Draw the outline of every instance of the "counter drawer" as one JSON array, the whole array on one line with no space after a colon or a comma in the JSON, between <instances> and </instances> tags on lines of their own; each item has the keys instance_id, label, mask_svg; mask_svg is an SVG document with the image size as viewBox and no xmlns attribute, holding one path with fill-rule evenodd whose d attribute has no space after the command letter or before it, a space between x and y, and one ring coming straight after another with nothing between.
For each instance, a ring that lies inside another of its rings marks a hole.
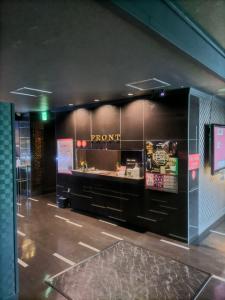
<instances>
[{"instance_id":1,"label":"counter drawer","mask_svg":"<svg viewBox=\"0 0 225 300\"><path fill-rule=\"evenodd\" d=\"M126 213L125 213L123 209L119 209L108 206L107 207L107 215L109 218L124 222L127 221Z\"/></svg>"},{"instance_id":2,"label":"counter drawer","mask_svg":"<svg viewBox=\"0 0 225 300\"><path fill-rule=\"evenodd\" d=\"M155 219L150 217L150 216L137 215L136 217L135 224L139 227L144 229L145 230L154 232L158 233L162 232L163 228L163 224L161 224L161 221Z\"/></svg>"},{"instance_id":3,"label":"counter drawer","mask_svg":"<svg viewBox=\"0 0 225 300\"><path fill-rule=\"evenodd\" d=\"M75 209L81 210L90 211L90 206L92 199L92 197L82 194L72 193L71 192L69 196L71 203L71 208L77 210Z\"/></svg>"},{"instance_id":4,"label":"counter drawer","mask_svg":"<svg viewBox=\"0 0 225 300\"><path fill-rule=\"evenodd\" d=\"M95 214L95 215L102 216L107 216L107 210L105 206L103 205L97 204L96 202L92 202L90 206L91 206L90 208L91 212Z\"/></svg>"}]
</instances>

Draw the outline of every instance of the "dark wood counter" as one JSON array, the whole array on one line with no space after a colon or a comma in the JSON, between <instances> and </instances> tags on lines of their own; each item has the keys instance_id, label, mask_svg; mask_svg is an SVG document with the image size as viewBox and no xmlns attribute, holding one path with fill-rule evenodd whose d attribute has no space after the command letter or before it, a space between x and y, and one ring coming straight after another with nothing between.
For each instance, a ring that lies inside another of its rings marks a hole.
<instances>
[{"instance_id":1,"label":"dark wood counter","mask_svg":"<svg viewBox=\"0 0 225 300\"><path fill-rule=\"evenodd\" d=\"M130 178L122 178L118 176L108 176L100 174L94 174L87 172L74 171L73 174L57 174L57 194L62 195L70 199L72 209L76 211L82 211L101 218L107 218L113 222L117 222L126 226L142 230L148 230L174 237L184 241L182 237L182 226L176 225L183 220L187 212L185 206L186 193L175 194L150 190L146 190L144 186L144 179L137 180Z\"/></svg>"},{"instance_id":2,"label":"dark wood counter","mask_svg":"<svg viewBox=\"0 0 225 300\"><path fill-rule=\"evenodd\" d=\"M92 178L101 178L105 180L120 182L120 181L125 182L136 184L144 184L144 177L135 177L121 176L117 175L117 172L113 171L106 171L102 170L94 171L88 171L72 170L72 175L77 176L84 176Z\"/></svg>"},{"instance_id":3,"label":"dark wood counter","mask_svg":"<svg viewBox=\"0 0 225 300\"><path fill-rule=\"evenodd\" d=\"M129 224L133 224L133 213L136 209L138 202L143 201L144 183L144 179L142 178L138 180L136 179L114 176L113 173L107 175L95 174L88 172L73 171L73 175L58 174L58 181L57 192L58 194L62 193L71 200L71 207L75 210L81 210L100 216L109 218L113 220Z\"/></svg>"}]
</instances>

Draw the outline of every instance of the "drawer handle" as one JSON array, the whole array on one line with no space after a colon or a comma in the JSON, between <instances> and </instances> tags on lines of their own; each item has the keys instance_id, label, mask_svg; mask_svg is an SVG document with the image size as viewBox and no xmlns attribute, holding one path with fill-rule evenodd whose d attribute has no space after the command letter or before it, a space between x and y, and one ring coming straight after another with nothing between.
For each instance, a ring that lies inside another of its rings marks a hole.
<instances>
[{"instance_id":1,"label":"drawer handle","mask_svg":"<svg viewBox=\"0 0 225 300\"><path fill-rule=\"evenodd\" d=\"M129 199L122 197L110 195L96 192L92 191L90 191L91 194L98 195L110 198L118 199L123 200L129 200Z\"/></svg>"},{"instance_id":2,"label":"drawer handle","mask_svg":"<svg viewBox=\"0 0 225 300\"><path fill-rule=\"evenodd\" d=\"M110 207L106 207L109 209L114 211L123 212L123 210Z\"/></svg>"},{"instance_id":3,"label":"drawer handle","mask_svg":"<svg viewBox=\"0 0 225 300\"><path fill-rule=\"evenodd\" d=\"M172 210L177 210L177 208L164 205L160 205L160 207Z\"/></svg>"},{"instance_id":4,"label":"drawer handle","mask_svg":"<svg viewBox=\"0 0 225 300\"><path fill-rule=\"evenodd\" d=\"M126 220L114 217L109 215L108 217L112 219L119 220L117 221L124 222L128 222Z\"/></svg>"},{"instance_id":5,"label":"drawer handle","mask_svg":"<svg viewBox=\"0 0 225 300\"><path fill-rule=\"evenodd\" d=\"M105 209L106 207L99 205L95 204L91 204L92 206Z\"/></svg>"},{"instance_id":6,"label":"drawer handle","mask_svg":"<svg viewBox=\"0 0 225 300\"><path fill-rule=\"evenodd\" d=\"M73 193L69 193L72 195L84 198L91 199L92 199L92 197L81 194Z\"/></svg>"},{"instance_id":7,"label":"drawer handle","mask_svg":"<svg viewBox=\"0 0 225 300\"><path fill-rule=\"evenodd\" d=\"M149 210L149 212L152 212L158 214L164 215L168 215L168 213L159 211L157 210L151 210L153 209Z\"/></svg>"},{"instance_id":8,"label":"drawer handle","mask_svg":"<svg viewBox=\"0 0 225 300\"><path fill-rule=\"evenodd\" d=\"M157 222L157 220L148 218L146 217L141 216L137 216L137 218L142 219L153 222Z\"/></svg>"},{"instance_id":9,"label":"drawer handle","mask_svg":"<svg viewBox=\"0 0 225 300\"><path fill-rule=\"evenodd\" d=\"M167 203L167 201L163 200L156 199L152 198L151 201L163 203Z\"/></svg>"}]
</instances>

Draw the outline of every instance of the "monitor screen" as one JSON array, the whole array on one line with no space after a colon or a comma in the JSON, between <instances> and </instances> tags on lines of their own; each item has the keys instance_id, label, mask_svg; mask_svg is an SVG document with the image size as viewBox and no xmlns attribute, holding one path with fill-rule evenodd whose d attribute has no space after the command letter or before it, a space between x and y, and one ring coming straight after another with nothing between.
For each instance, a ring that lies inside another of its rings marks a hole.
<instances>
[{"instance_id":1,"label":"monitor screen","mask_svg":"<svg viewBox=\"0 0 225 300\"><path fill-rule=\"evenodd\" d=\"M211 128L211 171L213 175L221 170L225 169L225 125L221 125L213 124Z\"/></svg>"}]
</instances>

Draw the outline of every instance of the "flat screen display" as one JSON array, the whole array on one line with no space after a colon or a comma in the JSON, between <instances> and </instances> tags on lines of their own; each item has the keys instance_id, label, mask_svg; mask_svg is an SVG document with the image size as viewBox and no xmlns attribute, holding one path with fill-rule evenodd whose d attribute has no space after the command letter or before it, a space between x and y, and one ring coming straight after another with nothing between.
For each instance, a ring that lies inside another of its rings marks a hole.
<instances>
[{"instance_id":1,"label":"flat screen display","mask_svg":"<svg viewBox=\"0 0 225 300\"><path fill-rule=\"evenodd\" d=\"M225 125L219 125L213 124L211 128L212 132L211 141L211 156L211 169L213 175L221 170L225 169Z\"/></svg>"}]
</instances>

